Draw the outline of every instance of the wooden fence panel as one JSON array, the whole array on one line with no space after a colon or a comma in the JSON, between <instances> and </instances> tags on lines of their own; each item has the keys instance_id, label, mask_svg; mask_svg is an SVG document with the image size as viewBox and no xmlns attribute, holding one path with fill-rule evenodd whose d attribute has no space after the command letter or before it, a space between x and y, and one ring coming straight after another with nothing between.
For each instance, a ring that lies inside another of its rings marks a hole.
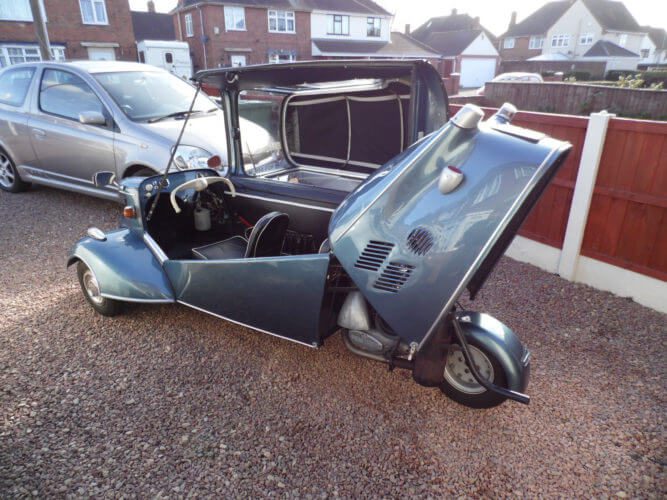
<instances>
[{"instance_id":1,"label":"wooden fence panel","mask_svg":"<svg viewBox=\"0 0 667 500\"><path fill-rule=\"evenodd\" d=\"M610 122L600 164L582 247L581 254L590 257L662 280L667 280L667 123L614 118Z\"/></svg>"},{"instance_id":2,"label":"wooden fence panel","mask_svg":"<svg viewBox=\"0 0 667 500\"><path fill-rule=\"evenodd\" d=\"M588 118L564 115L527 112L519 112L511 123L515 125L540 131L558 139L572 142L573 148L568 158L545 191L519 230L519 234L539 242L558 248L562 248L566 228L587 126ZM497 109L490 108L484 108L486 119L494 113ZM451 104L450 108L451 114L457 113L461 106Z\"/></svg>"}]
</instances>

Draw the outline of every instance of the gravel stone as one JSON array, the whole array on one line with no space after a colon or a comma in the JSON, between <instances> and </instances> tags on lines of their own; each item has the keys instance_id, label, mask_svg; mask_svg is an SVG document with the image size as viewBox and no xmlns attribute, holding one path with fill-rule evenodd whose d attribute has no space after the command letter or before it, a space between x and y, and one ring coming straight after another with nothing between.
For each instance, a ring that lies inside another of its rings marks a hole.
<instances>
[{"instance_id":1,"label":"gravel stone","mask_svg":"<svg viewBox=\"0 0 667 500\"><path fill-rule=\"evenodd\" d=\"M113 319L97 316L82 298L74 270L65 268L65 253L89 226L115 229L120 212L118 205L63 191L37 187L17 196L0 191L0 419L0 497L77 497L176 498L202 496L243 498L273 496L314 498L337 497L620 497L665 498L667 494L666 385L667 317L628 300L560 279L531 266L504 258L471 308L492 314L515 330L533 352L529 407L510 402L487 411L467 409L445 398L439 391L416 386L410 375L352 355L335 335L318 351L258 333L181 306L130 305L125 315Z\"/></svg>"}]
</instances>

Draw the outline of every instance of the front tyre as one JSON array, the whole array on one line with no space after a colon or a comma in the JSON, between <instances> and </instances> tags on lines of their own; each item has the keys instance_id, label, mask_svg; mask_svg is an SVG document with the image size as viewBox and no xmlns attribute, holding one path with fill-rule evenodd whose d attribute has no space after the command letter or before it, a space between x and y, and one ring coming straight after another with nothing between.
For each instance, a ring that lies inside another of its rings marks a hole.
<instances>
[{"instance_id":1,"label":"front tyre","mask_svg":"<svg viewBox=\"0 0 667 500\"><path fill-rule=\"evenodd\" d=\"M79 261L77 265L77 273L80 285L84 296L87 301L93 308L98 313L105 316L114 316L120 313L122 309L122 303L116 300L110 299L102 296L100 290L99 284L93 272L83 262Z\"/></svg>"},{"instance_id":2,"label":"front tyre","mask_svg":"<svg viewBox=\"0 0 667 500\"><path fill-rule=\"evenodd\" d=\"M453 344L449 347L443 381L440 387L441 391L450 398L463 405L474 408L490 408L498 405L508 399L503 396L489 391L476 381L467 364L461 347L457 344ZM474 341L468 341L468 347L478 372L487 380L501 387L506 387L506 379L505 374L498 360L480 344Z\"/></svg>"},{"instance_id":3,"label":"front tyre","mask_svg":"<svg viewBox=\"0 0 667 500\"><path fill-rule=\"evenodd\" d=\"M9 156L4 150L0 149L0 189L8 192L17 193L25 190L31 185L23 181L20 177L14 163Z\"/></svg>"}]
</instances>

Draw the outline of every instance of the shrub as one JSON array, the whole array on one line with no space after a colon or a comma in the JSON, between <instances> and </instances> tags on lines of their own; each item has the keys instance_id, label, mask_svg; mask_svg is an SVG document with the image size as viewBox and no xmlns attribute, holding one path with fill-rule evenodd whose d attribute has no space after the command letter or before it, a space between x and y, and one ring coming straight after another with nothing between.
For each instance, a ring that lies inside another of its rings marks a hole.
<instances>
[{"instance_id":1,"label":"shrub","mask_svg":"<svg viewBox=\"0 0 667 500\"><path fill-rule=\"evenodd\" d=\"M574 78L574 81L587 81L591 80L591 74L590 72L580 71L572 71L564 74L564 79L570 82L569 78Z\"/></svg>"}]
</instances>

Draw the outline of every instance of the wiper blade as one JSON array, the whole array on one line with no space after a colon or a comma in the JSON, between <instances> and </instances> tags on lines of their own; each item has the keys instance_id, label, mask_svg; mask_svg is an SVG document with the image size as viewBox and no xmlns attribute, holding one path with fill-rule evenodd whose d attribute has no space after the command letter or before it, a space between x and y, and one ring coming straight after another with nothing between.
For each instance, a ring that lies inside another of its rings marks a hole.
<instances>
[{"instance_id":1,"label":"wiper blade","mask_svg":"<svg viewBox=\"0 0 667 500\"><path fill-rule=\"evenodd\" d=\"M163 116L157 117L147 120L147 123L152 123L172 118L177 118L184 117L190 114L201 113L201 110L190 111L179 111L168 114Z\"/></svg>"}]
</instances>

